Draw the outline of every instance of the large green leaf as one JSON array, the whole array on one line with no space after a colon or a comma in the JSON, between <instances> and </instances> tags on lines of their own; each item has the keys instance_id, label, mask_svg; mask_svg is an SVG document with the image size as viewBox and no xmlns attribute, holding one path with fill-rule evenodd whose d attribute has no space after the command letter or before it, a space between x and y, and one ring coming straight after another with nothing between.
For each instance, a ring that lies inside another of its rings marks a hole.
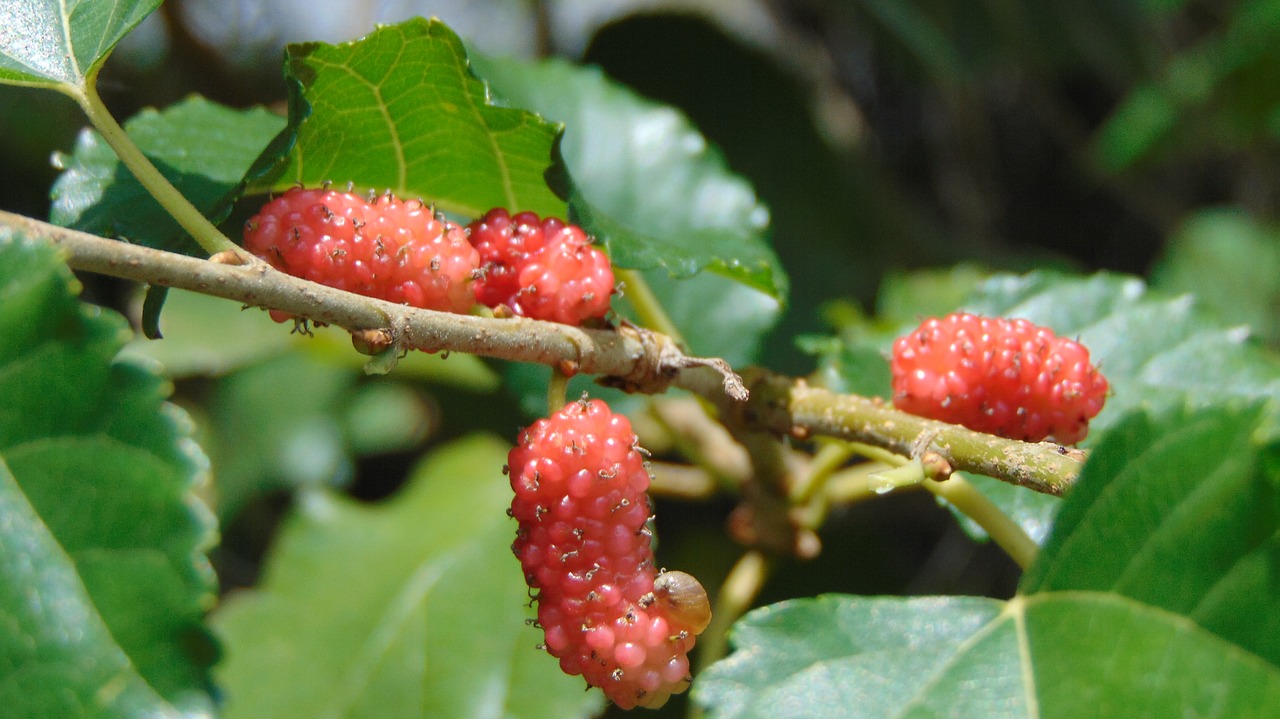
<instances>
[{"instance_id":1,"label":"large green leaf","mask_svg":"<svg viewBox=\"0 0 1280 719\"><path fill-rule=\"evenodd\" d=\"M153 689L180 709L207 708L207 675L214 651L201 619L213 601L214 577L202 553L213 540L208 514L191 493L206 473L207 461L190 438L191 425L184 415L163 401L168 388L153 371L137 363L113 359L130 334L123 318L81 305L74 295L71 275L49 248L0 231L0 358L0 456L10 469L22 496L4 500L10 508L29 503L42 534L0 542L4 563L48 575L78 574L77 594L44 594L46 588L7 578L0 584L20 590L7 597L21 604L87 604L47 647L26 639L0 647L0 654L26 671L47 672L48 682L8 684L11 701L0 701L6 712L37 712L64 692L76 693L77 669L57 659L68 637L82 637L88 651L115 667L127 660ZM0 604L0 616L19 618L2 626L35 639L44 631L24 624L30 607ZM98 626L105 624L115 644L104 645ZM70 586L66 578L49 585L49 591ZM19 673L0 672L0 684ZM127 659L107 659L122 650ZM130 681L122 674L122 691Z\"/></svg>"},{"instance_id":2,"label":"large green leaf","mask_svg":"<svg viewBox=\"0 0 1280 719\"><path fill-rule=\"evenodd\" d=\"M89 77L94 73L120 39L161 4L161 0L1 0L0 5L0 82L56 88L72 94L81 94Z\"/></svg>"},{"instance_id":3,"label":"large green leaf","mask_svg":"<svg viewBox=\"0 0 1280 719\"><path fill-rule=\"evenodd\" d=\"M1275 591L1280 579L1280 446L1260 446L1255 436L1260 419L1258 409L1206 411L1157 420L1139 413L1113 429L1091 455L1078 484L1058 516L1053 533L1038 560L1022 580L1021 592L1034 593L1082 589L1112 592L1181 614L1275 664L1280 666L1280 608Z\"/></svg>"},{"instance_id":4,"label":"large green leaf","mask_svg":"<svg viewBox=\"0 0 1280 719\"><path fill-rule=\"evenodd\" d=\"M194 96L162 111L144 110L124 125L131 138L169 180L202 212L218 222L226 216L242 178L258 155L284 125L286 120L264 109L233 110ZM136 180L98 133L86 129L80 136L71 156L58 156L57 161L65 170L52 188L51 221L98 235L119 237L138 244L203 256L199 246Z\"/></svg>"},{"instance_id":5,"label":"large green leaf","mask_svg":"<svg viewBox=\"0 0 1280 719\"><path fill-rule=\"evenodd\" d=\"M182 716L146 683L104 624L72 560L26 498L5 463L0 459L0 580L0 612L6 620L0 623L0 703L9 719L173 717Z\"/></svg>"},{"instance_id":6,"label":"large green leaf","mask_svg":"<svg viewBox=\"0 0 1280 719\"><path fill-rule=\"evenodd\" d=\"M749 183L728 171L723 158L682 114L673 108L640 98L634 92L607 79L597 68L582 67L556 60L536 64L477 57L477 69L501 97L566 125L559 149L571 176L570 213L609 249L612 260L620 267L639 269L661 268L674 277L688 277L709 268L785 302L788 280L768 242L768 210L757 199Z\"/></svg>"},{"instance_id":7,"label":"large green leaf","mask_svg":"<svg viewBox=\"0 0 1280 719\"><path fill-rule=\"evenodd\" d=\"M566 205L548 187L543 175L552 165L552 145L559 128L530 113L492 105L482 82L471 74L463 45L456 35L440 21L416 18L397 25L382 27L358 41L339 45L312 43L289 46L286 71L290 84L291 122L253 171L256 189L282 189L297 184L316 186L326 181L367 190L389 190L401 196L424 198L443 210L475 218L494 207L530 210L543 215L562 215Z\"/></svg>"},{"instance_id":8,"label":"large green leaf","mask_svg":"<svg viewBox=\"0 0 1280 719\"><path fill-rule=\"evenodd\" d=\"M976 598L891 599L832 596L787 602L753 611L735 626L731 640L738 651L700 675L693 696L717 717L1017 717L1272 717L1280 703L1280 673L1276 651L1280 606L1273 600L1280 573L1277 531L1280 526L1280 447L1256 439L1261 414L1256 407L1216 407L1132 417L1101 439L1074 493L1069 495L1043 555L1031 569L1019 595L1007 602Z\"/></svg>"},{"instance_id":9,"label":"large green leaf","mask_svg":"<svg viewBox=\"0 0 1280 719\"><path fill-rule=\"evenodd\" d=\"M718 719L935 719L1052 719L1198 716L1207 719L1270 719L1280 704L1280 670L1220 639L1182 617L1105 593L1065 592L1016 599L1009 602L977 598L891 599L833 595L787 602L754 611L734 626L735 653L702 674L695 682L692 697Z\"/></svg>"},{"instance_id":10,"label":"large green leaf","mask_svg":"<svg viewBox=\"0 0 1280 719\"><path fill-rule=\"evenodd\" d=\"M493 440L476 438L439 450L416 472L402 493L382 505L369 507L321 491L305 494L283 532L259 590L231 599L215 618L229 652L220 675L228 697L225 717L381 717L544 717L557 719L586 716L600 707L599 696L582 692L582 681L562 674L555 660L535 647L541 635L524 621L531 616L520 568L508 549L516 528L506 514L511 492L501 472L506 447Z\"/></svg>"}]
</instances>

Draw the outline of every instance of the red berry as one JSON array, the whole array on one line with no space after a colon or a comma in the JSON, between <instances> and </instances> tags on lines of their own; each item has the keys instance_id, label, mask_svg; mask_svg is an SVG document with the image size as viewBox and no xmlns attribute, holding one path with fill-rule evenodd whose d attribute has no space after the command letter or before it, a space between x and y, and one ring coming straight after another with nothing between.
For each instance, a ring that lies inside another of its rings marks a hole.
<instances>
[{"instance_id":1,"label":"red berry","mask_svg":"<svg viewBox=\"0 0 1280 719\"><path fill-rule=\"evenodd\" d=\"M419 201L403 201L387 193L372 202L352 193L323 189L294 188L267 203L246 225L244 247L280 270L319 283L368 296L427 309L465 313L474 305L473 278L479 266L479 257L460 227L439 219ZM279 321L288 316L272 312Z\"/></svg>"},{"instance_id":2,"label":"red berry","mask_svg":"<svg viewBox=\"0 0 1280 719\"><path fill-rule=\"evenodd\" d=\"M966 426L975 430L1026 441L1040 441L1048 437L1068 445L1086 437L1089 420L1098 414L1107 398L1108 382L1090 362L1088 350L1075 341L1057 336L1051 331L1023 319L988 318L961 312L925 321L919 328L894 341L891 365L894 406L909 413Z\"/></svg>"},{"instance_id":3,"label":"red berry","mask_svg":"<svg viewBox=\"0 0 1280 719\"><path fill-rule=\"evenodd\" d=\"M538 621L545 634L545 646L566 673L582 676L622 708L661 706L671 694L683 691L689 684L688 652L711 616L706 594L691 576L678 572L656 573L647 522L649 518L648 474L627 417L613 413L602 400L574 402L550 418L539 420L521 434L519 445L509 454L508 472L515 494L510 512L520 524L513 548L530 587L536 590Z\"/></svg>"},{"instance_id":4,"label":"red berry","mask_svg":"<svg viewBox=\"0 0 1280 719\"><path fill-rule=\"evenodd\" d=\"M541 219L534 213L524 212L511 216L503 208L496 208L468 226L470 240L479 252L484 272L476 284L477 300L489 307L507 306L517 315L575 325L592 318L603 318L608 311L614 286L614 276L607 256L591 244L582 229L552 217Z\"/></svg>"}]
</instances>

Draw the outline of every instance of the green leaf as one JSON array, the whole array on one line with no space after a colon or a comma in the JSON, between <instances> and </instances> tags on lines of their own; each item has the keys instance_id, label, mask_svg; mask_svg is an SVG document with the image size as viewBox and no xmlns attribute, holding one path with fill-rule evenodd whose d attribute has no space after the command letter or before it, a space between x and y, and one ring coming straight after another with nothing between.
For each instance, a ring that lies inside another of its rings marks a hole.
<instances>
[{"instance_id":1,"label":"green leaf","mask_svg":"<svg viewBox=\"0 0 1280 719\"><path fill-rule=\"evenodd\" d=\"M683 278L710 269L785 302L788 280L768 242L769 213L745 180L729 172L722 157L683 115L673 108L643 99L604 76L599 70L552 60L537 64L477 57L477 70L506 101L534 110L567 126L558 148L571 177L570 211L575 220L606 245L616 266L635 269L661 268L674 277Z\"/></svg>"},{"instance_id":2,"label":"green leaf","mask_svg":"<svg viewBox=\"0 0 1280 719\"><path fill-rule=\"evenodd\" d=\"M506 447L491 439L474 438L440 449L423 464L402 492L388 502L371 507L319 491L303 495L297 514L287 522L259 590L230 599L215 618L229 652L219 674L228 697L224 717L438 717L584 717L601 708L599 695L582 691L582 680L563 675L554 659L535 647L541 635L524 621L532 616L519 566L508 549L516 528L506 514L511 492L501 472Z\"/></svg>"},{"instance_id":3,"label":"green leaf","mask_svg":"<svg viewBox=\"0 0 1280 719\"><path fill-rule=\"evenodd\" d=\"M1134 415L1108 433L1093 451L1078 484L1065 501L1051 538L1010 602L976 598L889 599L830 596L787 602L753 611L735 626L731 640L737 651L702 674L694 684L694 698L718 717L1027 717L1271 717L1280 702L1280 607L1274 600L1280 560L1280 445L1257 439L1262 413L1257 407L1220 407Z\"/></svg>"},{"instance_id":4,"label":"green leaf","mask_svg":"<svg viewBox=\"0 0 1280 719\"><path fill-rule=\"evenodd\" d=\"M732 640L735 652L697 677L692 697L717 719L861 718L1047 719L1197 716L1218 719L1269 719L1280 702L1280 670L1216 637L1182 617L1105 593L1067 592L1016 598L1008 603L979 598L866 598L835 595L786 602L755 610L735 625Z\"/></svg>"},{"instance_id":5,"label":"green leaf","mask_svg":"<svg viewBox=\"0 0 1280 719\"><path fill-rule=\"evenodd\" d=\"M118 41L160 5L162 0L8 0L0 6L0 83L48 87L79 95Z\"/></svg>"},{"instance_id":6,"label":"green leaf","mask_svg":"<svg viewBox=\"0 0 1280 719\"><path fill-rule=\"evenodd\" d=\"M165 717L181 716L144 681L104 624L72 561L27 499L5 464L0 458L0 548L0 612L6 620L0 623L0 701L10 719Z\"/></svg>"},{"instance_id":7,"label":"green leaf","mask_svg":"<svg viewBox=\"0 0 1280 719\"><path fill-rule=\"evenodd\" d=\"M84 677L57 658L71 636L93 645L90 656L102 656L108 667L129 664L161 696L184 711L208 709L208 669L216 652L203 626L203 615L214 600L214 577L202 553L213 541L210 518L191 492L206 473L207 461L192 441L190 421L163 399L169 388L154 372L138 363L113 359L130 334L123 318L78 303L71 274L48 247L0 230L0 386L0 457L12 473L22 497L4 500L10 508L29 503L35 521L43 535L0 543L4 563L54 575L76 574L86 594L44 595L42 587L3 580L0 585L20 589L0 605L0 616L36 618L32 603L86 605L72 613L78 623L61 626L51 646L26 640L0 647L0 659L46 675L50 682L0 681L5 711L34 716L95 716L87 705L78 714L42 713L48 702L63 701ZM38 638L43 631L20 620L0 622L7 630ZM118 646L103 646L98 625L104 625ZM136 695L126 671L118 688ZM105 702L117 685L103 684ZM50 546L66 568L54 567ZM66 587L69 580L60 579L51 588Z\"/></svg>"},{"instance_id":8,"label":"green leaf","mask_svg":"<svg viewBox=\"0 0 1280 719\"><path fill-rule=\"evenodd\" d=\"M1259 337L1271 343L1280 342L1280 325L1275 321L1280 312L1280 226L1264 223L1236 210L1223 208L1203 211L1191 217L1172 237L1163 257L1152 271L1152 286L1169 293L1190 293L1226 322L1246 324Z\"/></svg>"},{"instance_id":9,"label":"green leaf","mask_svg":"<svg viewBox=\"0 0 1280 719\"><path fill-rule=\"evenodd\" d=\"M1036 564L1025 574L1020 591L1030 593L1072 589L1108 591L1184 615L1272 663L1280 666L1280 607L1275 598L1275 583L1280 580L1280 444L1261 445L1255 436L1261 419L1259 409L1217 407L1197 412L1178 411L1165 418L1138 413L1112 429L1093 451Z\"/></svg>"},{"instance_id":10,"label":"green leaf","mask_svg":"<svg viewBox=\"0 0 1280 719\"><path fill-rule=\"evenodd\" d=\"M358 41L337 45L314 43L289 46L286 71L290 86L290 125L261 158L251 174L256 190L281 189L297 184L315 186L328 182L429 200L442 210L476 218L495 206L561 216L566 205L548 187L543 175L552 164L552 146L559 128L530 113L491 105L484 85L471 74L463 44L441 21L416 18L400 24L382 27Z\"/></svg>"},{"instance_id":11,"label":"green leaf","mask_svg":"<svg viewBox=\"0 0 1280 719\"><path fill-rule=\"evenodd\" d=\"M284 126L284 119L264 109L233 110L194 96L162 111L144 110L124 124L131 138L178 190L207 216L217 221L225 218L246 171L274 135ZM72 154L55 158L65 170L53 186L51 216L54 223L100 235L122 238L134 243L201 256L206 254L138 182L97 132L83 131Z\"/></svg>"}]
</instances>

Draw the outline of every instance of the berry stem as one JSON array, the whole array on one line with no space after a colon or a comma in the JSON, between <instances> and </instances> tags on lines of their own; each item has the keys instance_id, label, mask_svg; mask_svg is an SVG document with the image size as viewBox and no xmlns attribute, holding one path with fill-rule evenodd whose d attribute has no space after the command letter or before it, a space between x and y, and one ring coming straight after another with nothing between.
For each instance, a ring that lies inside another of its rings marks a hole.
<instances>
[{"instance_id":1,"label":"berry stem","mask_svg":"<svg viewBox=\"0 0 1280 719\"><path fill-rule=\"evenodd\" d=\"M829 504L851 505L878 496L874 490L874 483L871 476L885 467L880 462L865 462L835 473L825 484L824 498Z\"/></svg>"},{"instance_id":2,"label":"berry stem","mask_svg":"<svg viewBox=\"0 0 1280 719\"><path fill-rule=\"evenodd\" d=\"M956 472L948 479L942 482L926 479L921 485L936 496L945 500L976 523L1024 570L1032 564L1038 552L1038 546L1019 524L1006 514L984 494Z\"/></svg>"},{"instance_id":3,"label":"berry stem","mask_svg":"<svg viewBox=\"0 0 1280 719\"><path fill-rule=\"evenodd\" d=\"M813 497L823 491L825 484L833 475L856 451L851 443L838 441L823 442L813 457L807 473L790 488L789 497L791 504L799 506L807 504Z\"/></svg>"},{"instance_id":4,"label":"berry stem","mask_svg":"<svg viewBox=\"0 0 1280 719\"><path fill-rule=\"evenodd\" d=\"M557 367L553 367L551 377L548 383L547 396L547 405L548 417L560 411L565 405L570 376Z\"/></svg>"},{"instance_id":5,"label":"berry stem","mask_svg":"<svg viewBox=\"0 0 1280 719\"><path fill-rule=\"evenodd\" d=\"M953 473L944 481L936 481L925 476L923 465L919 458L909 458L888 452L879 448L853 443L858 453L880 463L890 465L890 469L878 471L865 476L866 489L878 493L901 486L921 486L947 502L976 523L1025 571L1034 560L1039 548L1026 532L983 493L957 473Z\"/></svg>"},{"instance_id":6,"label":"berry stem","mask_svg":"<svg viewBox=\"0 0 1280 719\"><path fill-rule=\"evenodd\" d=\"M223 251L239 251L239 247L227 237L181 194L132 141L124 129L109 112L96 90L96 77L89 77L84 88L84 94L75 97L90 121L122 162L132 173L139 182L154 198L195 240L210 256Z\"/></svg>"},{"instance_id":7,"label":"berry stem","mask_svg":"<svg viewBox=\"0 0 1280 719\"><path fill-rule=\"evenodd\" d=\"M758 550L749 550L741 556L728 573L715 599L711 623L699 639L695 676L725 656L728 648L727 638L730 628L753 604L772 571L774 563L767 555ZM695 719L702 716L701 708L691 702L688 717Z\"/></svg>"},{"instance_id":8,"label":"berry stem","mask_svg":"<svg viewBox=\"0 0 1280 719\"><path fill-rule=\"evenodd\" d=\"M749 480L752 474L750 459L746 451L719 422L709 415L704 403L692 398L673 398L650 401L647 413L668 436L677 451L715 480L716 484L723 487L736 487Z\"/></svg>"},{"instance_id":9,"label":"berry stem","mask_svg":"<svg viewBox=\"0 0 1280 719\"><path fill-rule=\"evenodd\" d=\"M625 296L635 311L641 325L666 335L672 339L679 347L687 349L688 346L674 322L667 313L663 305L641 273L636 270L615 268L614 273L625 285Z\"/></svg>"}]
</instances>

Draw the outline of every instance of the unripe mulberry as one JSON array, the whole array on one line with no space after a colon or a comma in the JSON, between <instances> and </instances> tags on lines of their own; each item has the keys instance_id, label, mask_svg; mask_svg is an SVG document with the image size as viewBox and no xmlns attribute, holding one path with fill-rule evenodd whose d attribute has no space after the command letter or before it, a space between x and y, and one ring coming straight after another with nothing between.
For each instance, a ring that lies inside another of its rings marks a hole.
<instances>
[{"instance_id":1,"label":"unripe mulberry","mask_svg":"<svg viewBox=\"0 0 1280 719\"><path fill-rule=\"evenodd\" d=\"M388 193L370 201L353 193L330 190L293 188L271 201L246 223L245 248L284 272L331 287L415 307L459 313L469 312L475 301L473 282L479 266L479 254L467 241L464 229L437 217L418 200L403 201ZM278 321L288 317L282 313L271 313Z\"/></svg>"},{"instance_id":2,"label":"unripe mulberry","mask_svg":"<svg viewBox=\"0 0 1280 719\"><path fill-rule=\"evenodd\" d=\"M519 444L510 452L508 470L515 495L510 512L520 524L513 548L529 585L536 591L538 622L545 634L545 647L566 673L583 676L589 685L601 687L607 696L622 708L661 706L674 693L682 692L689 684L688 652L711 616L706 594L694 578L681 572L656 573L647 524L649 517L648 474L627 417L613 413L602 400L573 402L550 418L539 420L521 434Z\"/></svg>"},{"instance_id":3,"label":"unripe mulberry","mask_svg":"<svg viewBox=\"0 0 1280 719\"><path fill-rule=\"evenodd\" d=\"M505 306L517 315L573 325L604 317L610 309L610 298L614 290L614 277L608 257L592 244L582 229L553 217L541 219L534 213L524 212L511 216L505 209L495 208L468 226L469 238L480 254L483 276L476 283L477 299L484 305L495 308Z\"/></svg>"},{"instance_id":4,"label":"unripe mulberry","mask_svg":"<svg viewBox=\"0 0 1280 719\"><path fill-rule=\"evenodd\" d=\"M921 326L894 342L891 364L894 406L907 412L1014 439L1037 441L1050 437L1061 443L1072 444L1086 437L1089 420L1098 414L1105 401L1109 383L1090 361L1088 349L1072 340L1057 336L1050 330L1023 319L988 318L961 312L925 321Z\"/></svg>"}]
</instances>

